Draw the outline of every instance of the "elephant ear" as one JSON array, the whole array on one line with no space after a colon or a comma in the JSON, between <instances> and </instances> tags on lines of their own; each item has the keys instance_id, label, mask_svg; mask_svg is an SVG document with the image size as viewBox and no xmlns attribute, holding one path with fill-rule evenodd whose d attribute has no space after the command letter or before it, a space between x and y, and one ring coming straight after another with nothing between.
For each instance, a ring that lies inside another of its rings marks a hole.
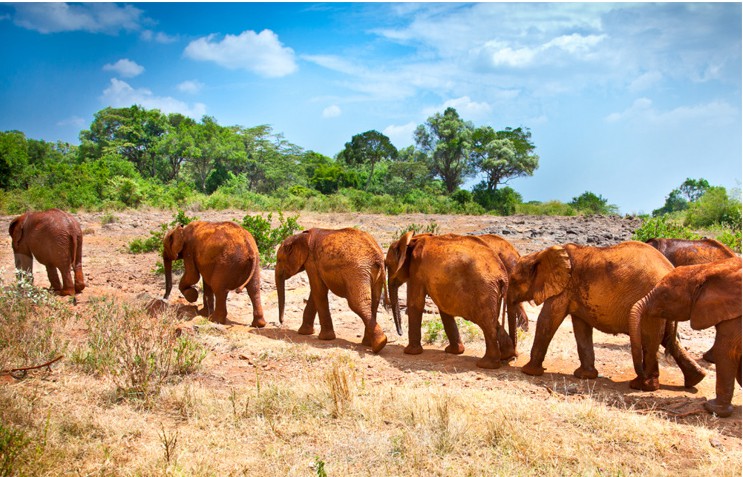
<instances>
[{"instance_id":1,"label":"elephant ear","mask_svg":"<svg viewBox=\"0 0 743 477\"><path fill-rule=\"evenodd\" d=\"M179 224L179 225L167 234L164 240L164 255L165 255L172 260L177 260L183 250L185 240L184 236L185 234L183 226Z\"/></svg>"},{"instance_id":2,"label":"elephant ear","mask_svg":"<svg viewBox=\"0 0 743 477\"><path fill-rule=\"evenodd\" d=\"M400 237L395 248L396 252L397 262L394 266L394 271L393 276L397 274L402 268L407 258L407 253L408 245L410 244L415 233L414 231L409 231Z\"/></svg>"},{"instance_id":3,"label":"elephant ear","mask_svg":"<svg viewBox=\"0 0 743 477\"><path fill-rule=\"evenodd\" d=\"M571 276L572 268L569 255L563 247L559 246L553 246L539 253L533 269L533 294L535 303L539 305L551 297L560 294L565 288Z\"/></svg>"},{"instance_id":4,"label":"elephant ear","mask_svg":"<svg viewBox=\"0 0 743 477\"><path fill-rule=\"evenodd\" d=\"M725 270L725 273L720 273L707 277L695 291L690 312L690 325L692 329L699 330L714 326L723 321L730 320L741 316L742 300L741 271L740 258L737 258L737 267Z\"/></svg>"},{"instance_id":5,"label":"elephant ear","mask_svg":"<svg viewBox=\"0 0 743 477\"><path fill-rule=\"evenodd\" d=\"M13 244L19 243L22 239L24 226L27 218L27 214L25 214L16 218L10 223L9 228L9 235L11 236Z\"/></svg>"},{"instance_id":6,"label":"elephant ear","mask_svg":"<svg viewBox=\"0 0 743 477\"><path fill-rule=\"evenodd\" d=\"M288 276L292 276L304 270L305 264L309 257L310 247L310 243L313 235L312 228L290 237L284 241L282 245L285 257L285 271L288 272Z\"/></svg>"}]
</instances>

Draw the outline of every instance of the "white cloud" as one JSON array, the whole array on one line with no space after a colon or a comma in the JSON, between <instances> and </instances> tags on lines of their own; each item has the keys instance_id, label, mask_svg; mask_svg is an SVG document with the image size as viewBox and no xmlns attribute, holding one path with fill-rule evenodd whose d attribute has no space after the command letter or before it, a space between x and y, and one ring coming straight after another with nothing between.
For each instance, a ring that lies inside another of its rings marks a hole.
<instances>
[{"instance_id":1,"label":"white cloud","mask_svg":"<svg viewBox=\"0 0 743 477\"><path fill-rule=\"evenodd\" d=\"M78 116L71 116L71 117L61 120L56 123L58 126L62 126L64 127L68 126L72 126L76 128L82 128L85 124L85 119Z\"/></svg>"},{"instance_id":2,"label":"white cloud","mask_svg":"<svg viewBox=\"0 0 743 477\"><path fill-rule=\"evenodd\" d=\"M383 134L390 138L391 142L398 148L406 147L412 144L414 140L413 135L417 125L415 122L410 122L403 125L388 125L382 132Z\"/></svg>"},{"instance_id":3,"label":"white cloud","mask_svg":"<svg viewBox=\"0 0 743 477\"><path fill-rule=\"evenodd\" d=\"M121 76L127 78L135 77L144 72L145 68L135 62L125 58L113 63L106 64L102 67L104 71L112 71L117 73Z\"/></svg>"},{"instance_id":4,"label":"white cloud","mask_svg":"<svg viewBox=\"0 0 743 477\"><path fill-rule=\"evenodd\" d=\"M135 89L127 83L112 77L110 85L103 93L101 100L107 105L113 107L126 107L137 104L147 109L158 109L162 112L167 114L172 113L179 113L197 119L201 118L206 112L206 106L202 103L195 103L191 106L183 102L171 97L162 97L154 95L149 89L143 88Z\"/></svg>"},{"instance_id":5,"label":"white cloud","mask_svg":"<svg viewBox=\"0 0 743 477\"><path fill-rule=\"evenodd\" d=\"M196 80L187 80L177 85L177 89L182 92L191 94L195 94L202 90L204 86L204 84Z\"/></svg>"},{"instance_id":6,"label":"white cloud","mask_svg":"<svg viewBox=\"0 0 743 477\"><path fill-rule=\"evenodd\" d=\"M195 60L215 62L219 65L229 69L243 69L267 77L282 77L295 72L297 68L293 49L283 46L274 32L266 29L258 33L251 31L245 31L238 35L227 35L220 41L216 41L216 35L213 34L193 41L187 46L184 52L186 56Z\"/></svg>"},{"instance_id":7,"label":"white cloud","mask_svg":"<svg viewBox=\"0 0 743 477\"><path fill-rule=\"evenodd\" d=\"M718 124L724 124L740 119L740 110L725 102L717 101L689 106L680 106L667 111L660 111L654 108L652 100L645 98L641 98L634 101L632 105L624 111L612 113L605 118L606 122L635 121L650 122L656 125L668 126L686 122L703 123L714 122Z\"/></svg>"},{"instance_id":8,"label":"white cloud","mask_svg":"<svg viewBox=\"0 0 743 477\"><path fill-rule=\"evenodd\" d=\"M342 113L341 108L336 105L332 105L325 108L322 113L322 117L325 118L332 118L339 117Z\"/></svg>"},{"instance_id":9,"label":"white cloud","mask_svg":"<svg viewBox=\"0 0 743 477\"><path fill-rule=\"evenodd\" d=\"M14 18L14 23L21 27L37 31L44 34L71 31L85 31L89 32L114 34L122 30L132 31L140 29L142 11L130 5L120 6L113 3L87 3L77 4L55 3L19 3L14 5L16 12Z\"/></svg>"},{"instance_id":10,"label":"white cloud","mask_svg":"<svg viewBox=\"0 0 743 477\"><path fill-rule=\"evenodd\" d=\"M629 90L632 92L638 92L646 90L657 84L663 80L663 76L660 72L656 71L650 71L652 72L647 72L634 79L629 86Z\"/></svg>"},{"instance_id":11,"label":"white cloud","mask_svg":"<svg viewBox=\"0 0 743 477\"><path fill-rule=\"evenodd\" d=\"M443 112L446 108L451 107L455 108L460 115L468 119L472 118L477 119L485 117L492 111L492 107L486 103L479 103L471 100L469 96L464 96L459 98L447 100L440 106L431 108L427 108L423 111L426 116L429 116L438 112Z\"/></svg>"},{"instance_id":12,"label":"white cloud","mask_svg":"<svg viewBox=\"0 0 743 477\"><path fill-rule=\"evenodd\" d=\"M167 44L176 42L178 38L175 36L168 35L162 32L155 32L151 30L145 30L141 33L140 37L143 41L154 42L163 44Z\"/></svg>"}]
</instances>

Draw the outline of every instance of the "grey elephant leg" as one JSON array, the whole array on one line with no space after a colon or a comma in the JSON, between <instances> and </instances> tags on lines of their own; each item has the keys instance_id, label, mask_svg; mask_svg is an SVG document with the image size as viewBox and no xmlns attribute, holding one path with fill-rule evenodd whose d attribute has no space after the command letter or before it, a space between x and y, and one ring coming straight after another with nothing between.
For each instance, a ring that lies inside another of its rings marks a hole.
<instances>
[{"instance_id":1,"label":"grey elephant leg","mask_svg":"<svg viewBox=\"0 0 743 477\"><path fill-rule=\"evenodd\" d=\"M312 289L308 298L306 301L305 307L303 313L303 317L302 324L298 330L298 334L305 335L310 335L314 334L314 323L317 313Z\"/></svg>"},{"instance_id":2,"label":"grey elephant leg","mask_svg":"<svg viewBox=\"0 0 743 477\"><path fill-rule=\"evenodd\" d=\"M440 311L441 318L445 332L449 340L449 344L445 349L445 353L458 354L462 354L465 349L455 320L453 316Z\"/></svg>"},{"instance_id":3,"label":"grey elephant leg","mask_svg":"<svg viewBox=\"0 0 743 477\"><path fill-rule=\"evenodd\" d=\"M547 349L555 333L567 314L567 304L564 300L551 298L544 303L541 311L537 320L535 335L529 362L521 368L522 372L529 375L538 376L542 375L544 371L543 363Z\"/></svg>"},{"instance_id":4,"label":"grey elephant leg","mask_svg":"<svg viewBox=\"0 0 743 477\"><path fill-rule=\"evenodd\" d=\"M260 293L260 275L258 270L258 275L254 274L247 284L246 289L253 308L253 319L251 326L259 328L262 328L266 326L262 305Z\"/></svg>"},{"instance_id":5,"label":"grey elephant leg","mask_svg":"<svg viewBox=\"0 0 743 477\"><path fill-rule=\"evenodd\" d=\"M424 351L421 342L421 336L422 316L424 308L426 293L421 287L408 282L407 310L408 320L408 344L404 349L404 353L414 355L420 354Z\"/></svg>"},{"instance_id":6,"label":"grey elephant leg","mask_svg":"<svg viewBox=\"0 0 743 477\"><path fill-rule=\"evenodd\" d=\"M593 339L592 335L593 331L593 327L581 319L573 316L572 319L574 334L576 340L578 353L581 366L574 371L574 376L583 379L594 379L598 377L598 372L595 367L595 359Z\"/></svg>"},{"instance_id":7,"label":"grey elephant leg","mask_svg":"<svg viewBox=\"0 0 743 477\"><path fill-rule=\"evenodd\" d=\"M716 325L716 336L713 348L717 375L716 386L716 398L705 402L704 406L707 411L715 414L719 417L729 417L733 411L731 403L734 392L735 381L739 376L741 364L741 318L724 321Z\"/></svg>"}]
</instances>

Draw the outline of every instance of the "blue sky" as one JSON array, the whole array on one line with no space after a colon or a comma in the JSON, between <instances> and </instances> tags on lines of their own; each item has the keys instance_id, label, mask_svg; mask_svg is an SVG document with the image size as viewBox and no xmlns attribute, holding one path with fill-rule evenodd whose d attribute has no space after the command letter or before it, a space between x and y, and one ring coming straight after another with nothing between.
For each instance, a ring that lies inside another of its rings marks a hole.
<instances>
[{"instance_id":1,"label":"blue sky","mask_svg":"<svg viewBox=\"0 0 743 477\"><path fill-rule=\"evenodd\" d=\"M79 131L88 127L95 112L107 106L120 107L135 104L200 118L207 113L222 125L270 125L292 143L333 157L352 136L374 128L388 135L399 148L413 144L413 130L433 114L453 105L464 119L497 128L529 127L541 163L534 176L509 183L527 200L569 200L588 190L603 196L625 213L648 212L663 205L665 196L687 178L703 178L729 189L741 187L741 3L322 3L84 3L0 4L0 130L19 129L32 138L77 143Z\"/></svg>"}]
</instances>

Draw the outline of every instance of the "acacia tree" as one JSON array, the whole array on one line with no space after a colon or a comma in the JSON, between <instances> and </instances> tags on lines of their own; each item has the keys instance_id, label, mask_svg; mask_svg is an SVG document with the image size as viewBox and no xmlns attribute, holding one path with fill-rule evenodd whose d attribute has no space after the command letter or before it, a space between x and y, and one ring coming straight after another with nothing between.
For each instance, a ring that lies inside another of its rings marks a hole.
<instances>
[{"instance_id":1,"label":"acacia tree","mask_svg":"<svg viewBox=\"0 0 743 477\"><path fill-rule=\"evenodd\" d=\"M451 194L462 184L465 178L471 175L474 171L471 155L474 125L461 119L454 107L448 107L443 114L437 113L427 119L425 123L417 127L414 136L417 147L426 154L432 172L443 181L447 193Z\"/></svg>"},{"instance_id":2,"label":"acacia tree","mask_svg":"<svg viewBox=\"0 0 743 477\"><path fill-rule=\"evenodd\" d=\"M365 166L369 168L368 176L364 190L368 190L374 174L375 165L384 160L393 160L397 155L398 151L387 136L375 130L371 130L360 134L353 136L351 141L346 143L344 150L338 154L338 159L351 167Z\"/></svg>"}]
</instances>

